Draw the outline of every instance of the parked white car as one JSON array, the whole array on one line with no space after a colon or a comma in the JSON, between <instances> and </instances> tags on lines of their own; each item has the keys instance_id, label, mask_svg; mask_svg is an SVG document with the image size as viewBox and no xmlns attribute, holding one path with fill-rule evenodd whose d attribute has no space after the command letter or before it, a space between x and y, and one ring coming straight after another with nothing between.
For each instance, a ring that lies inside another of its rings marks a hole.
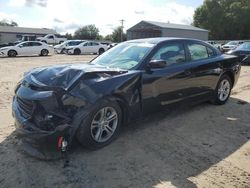
<instances>
[{"instance_id":1,"label":"parked white car","mask_svg":"<svg viewBox=\"0 0 250 188\"><path fill-rule=\"evenodd\" d=\"M104 45L98 42L91 41L87 41L87 42L80 43L80 44L76 46L68 47L66 49L66 53L69 54L79 55L82 54L101 54L107 50L108 48L108 46L106 45Z\"/></svg>"},{"instance_id":2,"label":"parked white car","mask_svg":"<svg viewBox=\"0 0 250 188\"><path fill-rule=\"evenodd\" d=\"M37 40L48 44L60 44L66 41L67 39L67 38L56 36L58 35L51 34L49 34L43 37L38 37Z\"/></svg>"},{"instance_id":3,"label":"parked white car","mask_svg":"<svg viewBox=\"0 0 250 188\"><path fill-rule=\"evenodd\" d=\"M54 53L54 51L53 47L41 42L37 41L25 41L27 42L22 42L14 46L9 46L1 48L0 49L0 55L3 56L15 57L16 56L26 56L37 55L46 56L50 54L50 55Z\"/></svg>"},{"instance_id":4,"label":"parked white car","mask_svg":"<svg viewBox=\"0 0 250 188\"><path fill-rule=\"evenodd\" d=\"M67 46L68 47L75 46L80 44L81 43L86 41L84 40L68 40L60 44L54 46L55 52L58 53L64 53Z\"/></svg>"}]
</instances>

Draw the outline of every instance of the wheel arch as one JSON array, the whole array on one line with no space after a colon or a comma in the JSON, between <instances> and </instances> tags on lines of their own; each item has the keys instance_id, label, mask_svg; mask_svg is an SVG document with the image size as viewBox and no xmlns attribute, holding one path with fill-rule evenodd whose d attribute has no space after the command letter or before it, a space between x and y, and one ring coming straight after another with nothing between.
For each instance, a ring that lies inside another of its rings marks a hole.
<instances>
[{"instance_id":1,"label":"wheel arch","mask_svg":"<svg viewBox=\"0 0 250 188\"><path fill-rule=\"evenodd\" d=\"M15 51L17 56L18 54L18 53L15 49L12 49L8 50L8 54L7 52L8 56L10 51Z\"/></svg>"},{"instance_id":2,"label":"wheel arch","mask_svg":"<svg viewBox=\"0 0 250 188\"><path fill-rule=\"evenodd\" d=\"M232 83L232 88L234 85L235 81L234 74L230 71L226 71L220 76L226 75L230 77L228 78L230 78Z\"/></svg>"},{"instance_id":3,"label":"wheel arch","mask_svg":"<svg viewBox=\"0 0 250 188\"><path fill-rule=\"evenodd\" d=\"M122 124L126 124L129 120L129 106L127 105L128 103L125 98L118 94L114 94L109 97L111 100L115 100L115 102L117 102L121 109L122 113Z\"/></svg>"}]
</instances>

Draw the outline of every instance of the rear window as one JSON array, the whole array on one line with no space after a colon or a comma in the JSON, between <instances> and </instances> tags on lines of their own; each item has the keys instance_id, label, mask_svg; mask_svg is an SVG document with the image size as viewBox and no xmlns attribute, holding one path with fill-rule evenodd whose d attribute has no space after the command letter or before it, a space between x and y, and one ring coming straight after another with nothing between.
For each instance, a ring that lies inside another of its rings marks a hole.
<instances>
[{"instance_id":1,"label":"rear window","mask_svg":"<svg viewBox=\"0 0 250 188\"><path fill-rule=\"evenodd\" d=\"M209 54L207 49L209 49L205 46L200 44L188 44L188 48L190 53L191 59L193 61L198 60L205 59L209 57Z\"/></svg>"}]
</instances>

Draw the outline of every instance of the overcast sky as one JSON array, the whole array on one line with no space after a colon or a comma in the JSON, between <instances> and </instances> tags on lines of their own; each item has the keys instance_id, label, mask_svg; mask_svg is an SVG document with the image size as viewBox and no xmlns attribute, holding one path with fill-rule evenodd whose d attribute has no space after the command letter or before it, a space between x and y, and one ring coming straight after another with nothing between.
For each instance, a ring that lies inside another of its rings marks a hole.
<instances>
[{"instance_id":1,"label":"overcast sky","mask_svg":"<svg viewBox=\"0 0 250 188\"><path fill-rule=\"evenodd\" d=\"M203 0L123 0L0 0L0 20L5 19L13 20L17 22L19 26L26 27L55 28L58 32L63 34L67 32L73 33L78 27L90 24L94 24L100 29L100 34L105 35L110 34L114 28L120 25L120 20L125 19L124 25L126 30L142 20L156 21L186 24L191 24L193 15L195 9L202 4Z\"/></svg>"}]
</instances>

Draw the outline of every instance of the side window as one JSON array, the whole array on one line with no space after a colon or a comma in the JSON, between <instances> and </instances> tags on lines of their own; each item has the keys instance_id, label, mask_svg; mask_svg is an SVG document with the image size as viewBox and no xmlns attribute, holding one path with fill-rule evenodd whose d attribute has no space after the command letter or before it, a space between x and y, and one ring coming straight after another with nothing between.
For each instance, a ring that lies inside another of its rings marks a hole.
<instances>
[{"instance_id":1,"label":"side window","mask_svg":"<svg viewBox=\"0 0 250 188\"><path fill-rule=\"evenodd\" d=\"M31 46L30 43L31 42L26 42L19 45L19 46L23 47L27 47Z\"/></svg>"},{"instance_id":2,"label":"side window","mask_svg":"<svg viewBox=\"0 0 250 188\"><path fill-rule=\"evenodd\" d=\"M160 48L155 54L152 58L151 60L165 60L168 66L169 65L177 63L181 63L186 61L185 54L185 52L184 47L182 43L174 43L172 44L167 44Z\"/></svg>"},{"instance_id":3,"label":"side window","mask_svg":"<svg viewBox=\"0 0 250 188\"><path fill-rule=\"evenodd\" d=\"M54 39L54 36L52 35L47 38L51 39Z\"/></svg>"},{"instance_id":4,"label":"side window","mask_svg":"<svg viewBox=\"0 0 250 188\"><path fill-rule=\"evenodd\" d=\"M32 42L32 46L41 46L43 44L36 42Z\"/></svg>"},{"instance_id":5,"label":"side window","mask_svg":"<svg viewBox=\"0 0 250 188\"><path fill-rule=\"evenodd\" d=\"M91 46L91 43L89 42L86 43L85 42L83 46Z\"/></svg>"},{"instance_id":6,"label":"side window","mask_svg":"<svg viewBox=\"0 0 250 188\"><path fill-rule=\"evenodd\" d=\"M98 46L99 44L95 42L92 42L92 46Z\"/></svg>"},{"instance_id":7,"label":"side window","mask_svg":"<svg viewBox=\"0 0 250 188\"><path fill-rule=\"evenodd\" d=\"M200 44L196 44L194 43L192 44L188 44L188 48L190 53L191 59L193 61L198 60L205 59L209 57L208 51L206 46Z\"/></svg>"}]
</instances>

